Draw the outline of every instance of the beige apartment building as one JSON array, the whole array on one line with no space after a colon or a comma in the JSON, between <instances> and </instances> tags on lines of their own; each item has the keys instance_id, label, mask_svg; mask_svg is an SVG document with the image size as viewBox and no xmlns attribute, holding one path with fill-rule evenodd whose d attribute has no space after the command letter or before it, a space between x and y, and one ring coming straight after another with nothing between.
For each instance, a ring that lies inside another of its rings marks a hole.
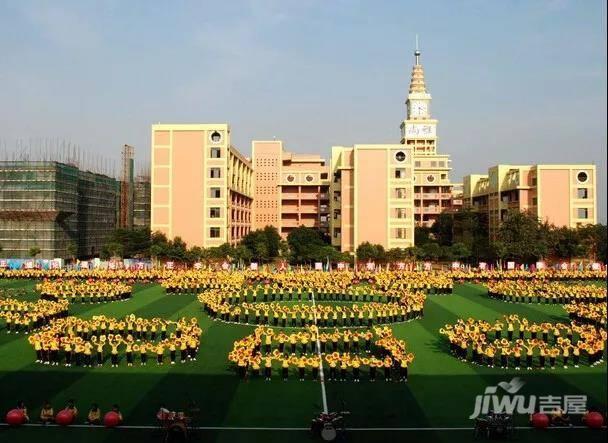
<instances>
[{"instance_id":1,"label":"beige apartment building","mask_svg":"<svg viewBox=\"0 0 608 443\"><path fill-rule=\"evenodd\" d=\"M253 229L261 229L268 225L274 225L284 238L295 228L301 226L318 228L327 234L329 228L329 177L329 169L325 164L325 160L317 155L305 155L292 153L284 150L282 141L275 140L271 141L252 141L252 162L254 170L254 186Z\"/></svg>"},{"instance_id":2,"label":"beige apartment building","mask_svg":"<svg viewBox=\"0 0 608 443\"><path fill-rule=\"evenodd\" d=\"M152 126L151 187L151 230L164 232L170 238L179 236L190 246L212 247L228 242L234 245L251 230L251 209L253 197L253 173L251 162L237 151L230 143L230 127L226 124L158 124Z\"/></svg>"},{"instance_id":3,"label":"beige apartment building","mask_svg":"<svg viewBox=\"0 0 608 443\"><path fill-rule=\"evenodd\" d=\"M396 247L403 248L414 246L413 191L413 182L414 172L412 148L398 144L372 144L348 147L336 146L332 147L332 182L330 188L330 223L332 244L343 252L354 252L359 244L367 242L383 245L387 249Z\"/></svg>"},{"instance_id":4,"label":"beige apartment building","mask_svg":"<svg viewBox=\"0 0 608 443\"><path fill-rule=\"evenodd\" d=\"M575 227L597 223L596 188L596 166L591 164L543 165L507 165L503 164L490 167L487 174L475 174L464 177L463 202L465 207L484 212L488 215L490 236L495 236L502 220L509 210L529 211L543 221L559 226Z\"/></svg>"}]
</instances>

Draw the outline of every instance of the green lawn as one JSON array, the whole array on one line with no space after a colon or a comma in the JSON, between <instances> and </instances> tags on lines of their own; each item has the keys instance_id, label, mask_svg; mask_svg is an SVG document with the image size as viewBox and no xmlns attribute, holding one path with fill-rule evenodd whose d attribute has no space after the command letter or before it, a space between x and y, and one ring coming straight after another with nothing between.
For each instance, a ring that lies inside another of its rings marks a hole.
<instances>
[{"instance_id":1,"label":"green lawn","mask_svg":"<svg viewBox=\"0 0 608 443\"><path fill-rule=\"evenodd\" d=\"M48 399L57 409L70 398L75 398L83 414L93 401L106 410L114 403L120 404L127 425L149 425L154 423L154 415L161 401L176 410L194 399L203 410L198 425L214 427L306 427L313 415L322 409L320 384L311 380L300 382L294 377L286 383L278 379L268 383L259 378L242 383L228 366L227 357L234 341L250 333L254 327L214 322L202 312L195 295L166 295L158 285L139 285L130 300L99 305L70 305L70 314L85 317L101 314L121 316L132 313L145 317L178 318L182 316L196 316L204 330L197 362L181 365L148 366L87 368L50 367L34 363L35 356L24 335L9 335L0 329L0 410L3 414L22 398L29 407L31 418L37 417L43 401ZM606 365L537 372L493 369L465 364L448 354L446 343L437 331L440 327L461 317L473 317L491 320L505 313L517 313L535 321L567 321L567 316L560 306L521 305L509 304L486 298L482 287L467 284L456 286L454 296L430 296L425 304L424 319L394 326L395 335L406 340L416 358L410 369L410 383L387 383L383 381L354 383L326 383L330 411L344 406L352 412L348 425L355 427L414 427L421 428L469 427L473 424L467 417L472 413L476 395L482 395L485 387L519 376L526 382L521 394L550 395L587 394L589 403L606 408ZM34 428L8 429L0 427L0 441L142 441L161 440L148 430L129 430ZM351 432L351 441L378 441L390 438L436 441L471 441L471 431L379 432ZM204 441L250 441L309 440L307 432L289 431L199 431ZM585 441L605 441L606 431L552 430L545 432L522 431L518 433L518 441L570 441L581 438ZM34 287L31 281L0 281L0 287ZM524 416L518 418L518 425L526 425Z\"/></svg>"}]
</instances>

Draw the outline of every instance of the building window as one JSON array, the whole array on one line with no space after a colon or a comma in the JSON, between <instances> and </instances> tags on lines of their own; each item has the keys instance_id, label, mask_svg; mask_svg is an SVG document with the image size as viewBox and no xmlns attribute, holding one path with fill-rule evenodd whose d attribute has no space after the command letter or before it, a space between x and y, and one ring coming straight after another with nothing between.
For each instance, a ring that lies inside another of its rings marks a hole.
<instances>
[{"instance_id":1,"label":"building window","mask_svg":"<svg viewBox=\"0 0 608 443\"><path fill-rule=\"evenodd\" d=\"M431 161L431 167L436 168L437 166L437 161Z\"/></svg>"},{"instance_id":2,"label":"building window","mask_svg":"<svg viewBox=\"0 0 608 443\"><path fill-rule=\"evenodd\" d=\"M407 157L406 153L402 151L398 151L397 153L396 151L395 157L396 161L401 162L405 161L407 158Z\"/></svg>"},{"instance_id":3,"label":"building window","mask_svg":"<svg viewBox=\"0 0 608 443\"><path fill-rule=\"evenodd\" d=\"M407 218L407 212L405 208L397 208L396 210L396 214L398 219L403 219Z\"/></svg>"},{"instance_id":4,"label":"building window","mask_svg":"<svg viewBox=\"0 0 608 443\"><path fill-rule=\"evenodd\" d=\"M577 175L577 179L579 183L586 183L588 180L588 175L586 172L582 171L579 171Z\"/></svg>"},{"instance_id":5,"label":"building window","mask_svg":"<svg viewBox=\"0 0 608 443\"><path fill-rule=\"evenodd\" d=\"M213 131L209 136L210 141L213 143L220 143L222 139L222 134L217 131Z\"/></svg>"},{"instance_id":6,"label":"building window","mask_svg":"<svg viewBox=\"0 0 608 443\"><path fill-rule=\"evenodd\" d=\"M220 208L218 207L214 207L210 208L210 218L220 218Z\"/></svg>"},{"instance_id":7,"label":"building window","mask_svg":"<svg viewBox=\"0 0 608 443\"><path fill-rule=\"evenodd\" d=\"M334 238L339 238L341 233L341 229L339 228L334 228L333 234Z\"/></svg>"},{"instance_id":8,"label":"building window","mask_svg":"<svg viewBox=\"0 0 608 443\"><path fill-rule=\"evenodd\" d=\"M212 187L214 188L210 188L210 198L221 198L221 188L217 187Z\"/></svg>"},{"instance_id":9,"label":"building window","mask_svg":"<svg viewBox=\"0 0 608 443\"><path fill-rule=\"evenodd\" d=\"M396 238L401 239L406 239L407 237L407 229L405 228L397 228L396 231Z\"/></svg>"},{"instance_id":10,"label":"building window","mask_svg":"<svg viewBox=\"0 0 608 443\"><path fill-rule=\"evenodd\" d=\"M221 170L222 169L218 168L213 167L215 168L210 168L210 178L221 178Z\"/></svg>"},{"instance_id":11,"label":"building window","mask_svg":"<svg viewBox=\"0 0 608 443\"><path fill-rule=\"evenodd\" d=\"M587 219L588 217L588 208L577 208L577 218L580 219Z\"/></svg>"},{"instance_id":12,"label":"building window","mask_svg":"<svg viewBox=\"0 0 608 443\"><path fill-rule=\"evenodd\" d=\"M536 177L532 177L532 186L536 186L537 184L537 179Z\"/></svg>"},{"instance_id":13,"label":"building window","mask_svg":"<svg viewBox=\"0 0 608 443\"><path fill-rule=\"evenodd\" d=\"M406 178L406 170L402 168L397 168L399 169L395 169L395 178L398 179L402 179Z\"/></svg>"},{"instance_id":14,"label":"building window","mask_svg":"<svg viewBox=\"0 0 608 443\"><path fill-rule=\"evenodd\" d=\"M439 163L439 167L443 168L445 167L445 163L444 161L440 161Z\"/></svg>"},{"instance_id":15,"label":"building window","mask_svg":"<svg viewBox=\"0 0 608 443\"><path fill-rule=\"evenodd\" d=\"M447 178L447 174L441 174L441 178L442 180L446 180Z\"/></svg>"},{"instance_id":16,"label":"building window","mask_svg":"<svg viewBox=\"0 0 608 443\"><path fill-rule=\"evenodd\" d=\"M417 168L421 167L421 162L419 161L415 161L415 167Z\"/></svg>"},{"instance_id":17,"label":"building window","mask_svg":"<svg viewBox=\"0 0 608 443\"><path fill-rule=\"evenodd\" d=\"M213 227L209 228L209 237L212 238L219 238L220 236L220 228L218 227Z\"/></svg>"},{"instance_id":18,"label":"building window","mask_svg":"<svg viewBox=\"0 0 608 443\"><path fill-rule=\"evenodd\" d=\"M580 199L588 199L588 189L586 188L578 188L577 193L577 198Z\"/></svg>"},{"instance_id":19,"label":"building window","mask_svg":"<svg viewBox=\"0 0 608 443\"><path fill-rule=\"evenodd\" d=\"M407 189L405 188L397 188L396 190L395 188L396 194L396 198L401 199L406 199L407 197Z\"/></svg>"},{"instance_id":20,"label":"building window","mask_svg":"<svg viewBox=\"0 0 608 443\"><path fill-rule=\"evenodd\" d=\"M219 148L211 148L210 151L210 157L213 158L221 158L221 149Z\"/></svg>"},{"instance_id":21,"label":"building window","mask_svg":"<svg viewBox=\"0 0 608 443\"><path fill-rule=\"evenodd\" d=\"M328 173L321 173L321 179L328 179Z\"/></svg>"}]
</instances>

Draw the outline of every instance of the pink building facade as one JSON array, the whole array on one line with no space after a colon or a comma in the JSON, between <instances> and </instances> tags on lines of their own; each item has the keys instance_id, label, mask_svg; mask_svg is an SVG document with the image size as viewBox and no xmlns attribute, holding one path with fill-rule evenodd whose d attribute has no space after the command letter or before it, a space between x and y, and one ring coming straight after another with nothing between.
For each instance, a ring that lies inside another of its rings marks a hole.
<instances>
[{"instance_id":1,"label":"pink building facade","mask_svg":"<svg viewBox=\"0 0 608 443\"><path fill-rule=\"evenodd\" d=\"M329 170L322 158L316 155L307 155L295 154L284 150L282 141L275 140L271 141L252 141L252 160L254 171L254 202L253 229L261 229L268 225L276 226L284 239L295 228L301 226L318 228L327 234L329 228Z\"/></svg>"}]
</instances>

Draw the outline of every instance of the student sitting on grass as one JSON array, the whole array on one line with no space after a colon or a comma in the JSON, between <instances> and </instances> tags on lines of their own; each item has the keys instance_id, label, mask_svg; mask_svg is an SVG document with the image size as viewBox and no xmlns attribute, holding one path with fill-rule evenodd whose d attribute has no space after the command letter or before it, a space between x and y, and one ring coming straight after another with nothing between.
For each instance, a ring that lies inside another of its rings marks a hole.
<instances>
[{"instance_id":1,"label":"student sitting on grass","mask_svg":"<svg viewBox=\"0 0 608 443\"><path fill-rule=\"evenodd\" d=\"M98 403L93 403L88 413L87 418L87 422L85 423L92 425L97 425L101 423L101 412L97 404Z\"/></svg>"},{"instance_id":2,"label":"student sitting on grass","mask_svg":"<svg viewBox=\"0 0 608 443\"><path fill-rule=\"evenodd\" d=\"M44 425L55 422L54 421L54 410L50 403L46 400L42 409L41 408L40 419L41 423L46 424Z\"/></svg>"}]
</instances>

